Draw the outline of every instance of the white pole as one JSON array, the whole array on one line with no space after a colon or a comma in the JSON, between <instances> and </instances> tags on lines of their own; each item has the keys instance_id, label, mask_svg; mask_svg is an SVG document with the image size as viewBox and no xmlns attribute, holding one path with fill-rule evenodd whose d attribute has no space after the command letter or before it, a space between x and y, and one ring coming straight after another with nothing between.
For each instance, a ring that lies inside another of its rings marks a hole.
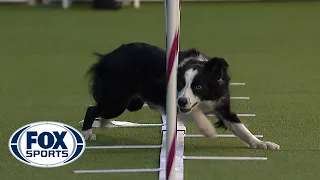
<instances>
[{"instance_id":1,"label":"white pole","mask_svg":"<svg viewBox=\"0 0 320 180\"><path fill-rule=\"evenodd\" d=\"M136 8L140 8L140 0L134 0L134 7Z\"/></svg>"},{"instance_id":2,"label":"white pole","mask_svg":"<svg viewBox=\"0 0 320 180\"><path fill-rule=\"evenodd\" d=\"M73 0L62 0L62 6L65 10L66 9L70 8L72 2L71 1Z\"/></svg>"},{"instance_id":3,"label":"white pole","mask_svg":"<svg viewBox=\"0 0 320 180\"><path fill-rule=\"evenodd\" d=\"M178 58L179 46L180 24L180 0L165 0L166 28L166 38L167 68L167 89L166 104L167 120L166 147L167 145L166 152L166 180L175 180L175 162L177 126L177 105L176 107L177 91L176 89L177 85L177 72Z\"/></svg>"}]
</instances>

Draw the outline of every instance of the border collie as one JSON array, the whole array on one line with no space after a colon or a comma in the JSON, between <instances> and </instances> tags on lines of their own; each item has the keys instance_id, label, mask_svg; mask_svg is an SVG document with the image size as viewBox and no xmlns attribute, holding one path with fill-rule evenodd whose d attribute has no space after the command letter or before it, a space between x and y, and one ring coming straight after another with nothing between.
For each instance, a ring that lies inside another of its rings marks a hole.
<instances>
[{"instance_id":1,"label":"border collie","mask_svg":"<svg viewBox=\"0 0 320 180\"><path fill-rule=\"evenodd\" d=\"M143 43L130 43L121 45L122 46L107 54L97 54L99 57L99 61L93 65L89 71L91 75L91 91L96 104L88 107L84 120L82 128L82 133L86 140L95 140L96 136L92 132L92 124L97 117L107 120L118 117L126 110L133 111L139 111L146 102L152 108L164 113L166 109L166 52L161 48L151 45ZM265 142L258 139L248 130L235 113L231 111L229 85L230 78L228 74L228 63L222 58L215 57L211 58L194 49L184 51L180 51L179 56L177 86L178 99L177 97L178 119L180 120L193 122L204 136L211 138L216 138L216 131L214 126L205 114L212 113L218 118L217 127L223 127L228 129L252 148L263 149L278 149L281 147L273 142Z\"/></svg>"}]
</instances>

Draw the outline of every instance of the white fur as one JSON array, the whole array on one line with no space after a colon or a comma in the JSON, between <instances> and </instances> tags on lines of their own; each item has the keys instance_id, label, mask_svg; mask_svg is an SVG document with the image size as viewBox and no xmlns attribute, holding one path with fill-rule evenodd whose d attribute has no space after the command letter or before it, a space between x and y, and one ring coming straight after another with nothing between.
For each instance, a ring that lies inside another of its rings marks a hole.
<instances>
[{"instance_id":1,"label":"white fur","mask_svg":"<svg viewBox=\"0 0 320 180\"><path fill-rule=\"evenodd\" d=\"M204 113L204 112L208 111L208 112L213 110L216 103L217 102L211 101L205 101L201 102L199 98L195 96L191 88L191 85L194 78L198 73L198 70L190 69L185 72L184 76L185 80L185 86L178 94L178 99L182 97L188 99L188 104L183 108L191 108L194 104L198 102L199 104L194 107L193 108L191 112L186 114L184 113L179 112L178 115L178 119L180 119L184 121L184 122L188 122L192 121L195 124L202 134L209 138L215 138L216 136L216 131L212 123L211 122ZM199 58L203 58L200 60L204 60L205 56L199 56Z\"/></svg>"},{"instance_id":2,"label":"white fur","mask_svg":"<svg viewBox=\"0 0 320 180\"><path fill-rule=\"evenodd\" d=\"M213 125L210 120L209 120L205 114L206 113L212 113L218 101L203 101L193 108L193 109L190 113L186 114L180 113L178 114L178 118L185 121L192 121L197 127L204 136L210 138L215 138L216 136L216 131ZM229 121L225 119L222 119L226 127L235 135L248 144L250 148L259 149L269 149L273 150L280 149L280 147L278 144L271 142L266 142L262 141L257 138L246 128L244 124L240 123L234 123Z\"/></svg>"},{"instance_id":3,"label":"white fur","mask_svg":"<svg viewBox=\"0 0 320 180\"><path fill-rule=\"evenodd\" d=\"M200 54L196 57L189 57L184 59L180 62L178 66L179 68L184 66L187 62L193 59L196 59L200 61L208 61L208 60L204 55Z\"/></svg>"},{"instance_id":4,"label":"white fur","mask_svg":"<svg viewBox=\"0 0 320 180\"><path fill-rule=\"evenodd\" d=\"M229 121L225 120L223 120L223 121L225 125L231 132L242 140L246 142L251 148L260 149L270 149L275 150L280 148L280 146L279 145L272 142L264 142L255 137L245 126L244 124L240 123L233 123Z\"/></svg>"},{"instance_id":5,"label":"white fur","mask_svg":"<svg viewBox=\"0 0 320 180\"><path fill-rule=\"evenodd\" d=\"M203 112L199 108L195 107L191 112L187 114L181 113L179 111L178 115L178 119L185 121L183 122L188 122L192 121L197 127L204 136L210 138L215 138L217 134L216 135L216 131L212 123L211 122Z\"/></svg>"},{"instance_id":6,"label":"white fur","mask_svg":"<svg viewBox=\"0 0 320 180\"><path fill-rule=\"evenodd\" d=\"M184 59L179 63L178 68L182 67L189 61L195 58L193 57L189 57L185 59Z\"/></svg>"},{"instance_id":7,"label":"white fur","mask_svg":"<svg viewBox=\"0 0 320 180\"><path fill-rule=\"evenodd\" d=\"M199 55L197 58L199 61L208 61L208 60L204 55L200 54Z\"/></svg>"},{"instance_id":8,"label":"white fur","mask_svg":"<svg viewBox=\"0 0 320 180\"><path fill-rule=\"evenodd\" d=\"M87 129L89 130L82 131L82 134L86 141L87 140L96 140L96 136L97 135L93 134L92 129Z\"/></svg>"},{"instance_id":9,"label":"white fur","mask_svg":"<svg viewBox=\"0 0 320 180\"><path fill-rule=\"evenodd\" d=\"M204 114L205 113L213 113L213 111L217 103L217 101L201 101L198 106L198 108L202 110Z\"/></svg>"},{"instance_id":10,"label":"white fur","mask_svg":"<svg viewBox=\"0 0 320 180\"><path fill-rule=\"evenodd\" d=\"M235 135L248 144L250 148L259 149L267 149L276 150L281 148L278 144L271 142L266 142L262 141L257 138L246 128L244 124L240 123L234 123L226 120L222 120L227 128ZM203 110L201 109L201 104L192 109L194 110L187 114L182 113L178 113L178 119L182 120L185 122L193 122L204 136L208 138L216 138L217 133L212 123L203 112ZM206 105L210 105L210 103L215 103L213 102L206 102L205 107Z\"/></svg>"},{"instance_id":11,"label":"white fur","mask_svg":"<svg viewBox=\"0 0 320 180\"><path fill-rule=\"evenodd\" d=\"M200 101L200 99L194 95L192 90L191 87L192 82L195 76L197 75L198 71L199 70L190 69L186 71L184 76L185 80L185 86L178 94L178 99L182 97L187 98L188 100L188 104L183 108L190 108L196 103Z\"/></svg>"}]
</instances>

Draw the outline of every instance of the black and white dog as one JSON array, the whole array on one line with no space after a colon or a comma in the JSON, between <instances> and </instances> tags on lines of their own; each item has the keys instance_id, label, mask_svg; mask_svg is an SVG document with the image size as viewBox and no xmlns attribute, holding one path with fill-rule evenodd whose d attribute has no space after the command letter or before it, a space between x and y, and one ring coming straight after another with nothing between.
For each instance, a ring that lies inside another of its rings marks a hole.
<instances>
[{"instance_id":1,"label":"black and white dog","mask_svg":"<svg viewBox=\"0 0 320 180\"><path fill-rule=\"evenodd\" d=\"M130 111L136 111L142 108L145 102L151 107L165 114L166 98L166 52L162 49L155 46L143 43L131 43L122 45L110 53L104 55L98 54L100 60L93 65L89 72L92 76L91 87L93 97L96 102L96 105L88 107L82 127L82 133L86 140L95 140L96 136L92 132L92 124L97 117L107 120L121 115L126 109ZM280 149L279 145L272 142L265 142L258 139L246 128L235 113L231 111L229 85L230 78L228 74L228 63L222 58L211 58L206 56L194 49L179 52L177 99L178 117L179 120L194 122L203 135L209 138L216 138L216 133L215 128L205 114L214 113L218 120L217 127L224 127L228 129L235 135L248 144L251 148L266 149Z\"/></svg>"}]
</instances>

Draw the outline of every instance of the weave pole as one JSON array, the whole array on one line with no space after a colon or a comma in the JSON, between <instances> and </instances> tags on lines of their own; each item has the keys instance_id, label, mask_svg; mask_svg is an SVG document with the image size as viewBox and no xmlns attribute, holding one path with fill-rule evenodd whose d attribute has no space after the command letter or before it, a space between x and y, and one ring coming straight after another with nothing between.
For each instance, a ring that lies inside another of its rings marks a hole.
<instances>
[{"instance_id":1,"label":"weave pole","mask_svg":"<svg viewBox=\"0 0 320 180\"><path fill-rule=\"evenodd\" d=\"M166 150L166 180L172 180L176 179L175 166L176 141L177 137L177 105L176 107L177 91L176 89L177 85L177 70L178 60L180 28L180 0L165 0L166 37L166 51L167 63L166 67L167 77L167 86L166 107L167 117Z\"/></svg>"}]
</instances>

